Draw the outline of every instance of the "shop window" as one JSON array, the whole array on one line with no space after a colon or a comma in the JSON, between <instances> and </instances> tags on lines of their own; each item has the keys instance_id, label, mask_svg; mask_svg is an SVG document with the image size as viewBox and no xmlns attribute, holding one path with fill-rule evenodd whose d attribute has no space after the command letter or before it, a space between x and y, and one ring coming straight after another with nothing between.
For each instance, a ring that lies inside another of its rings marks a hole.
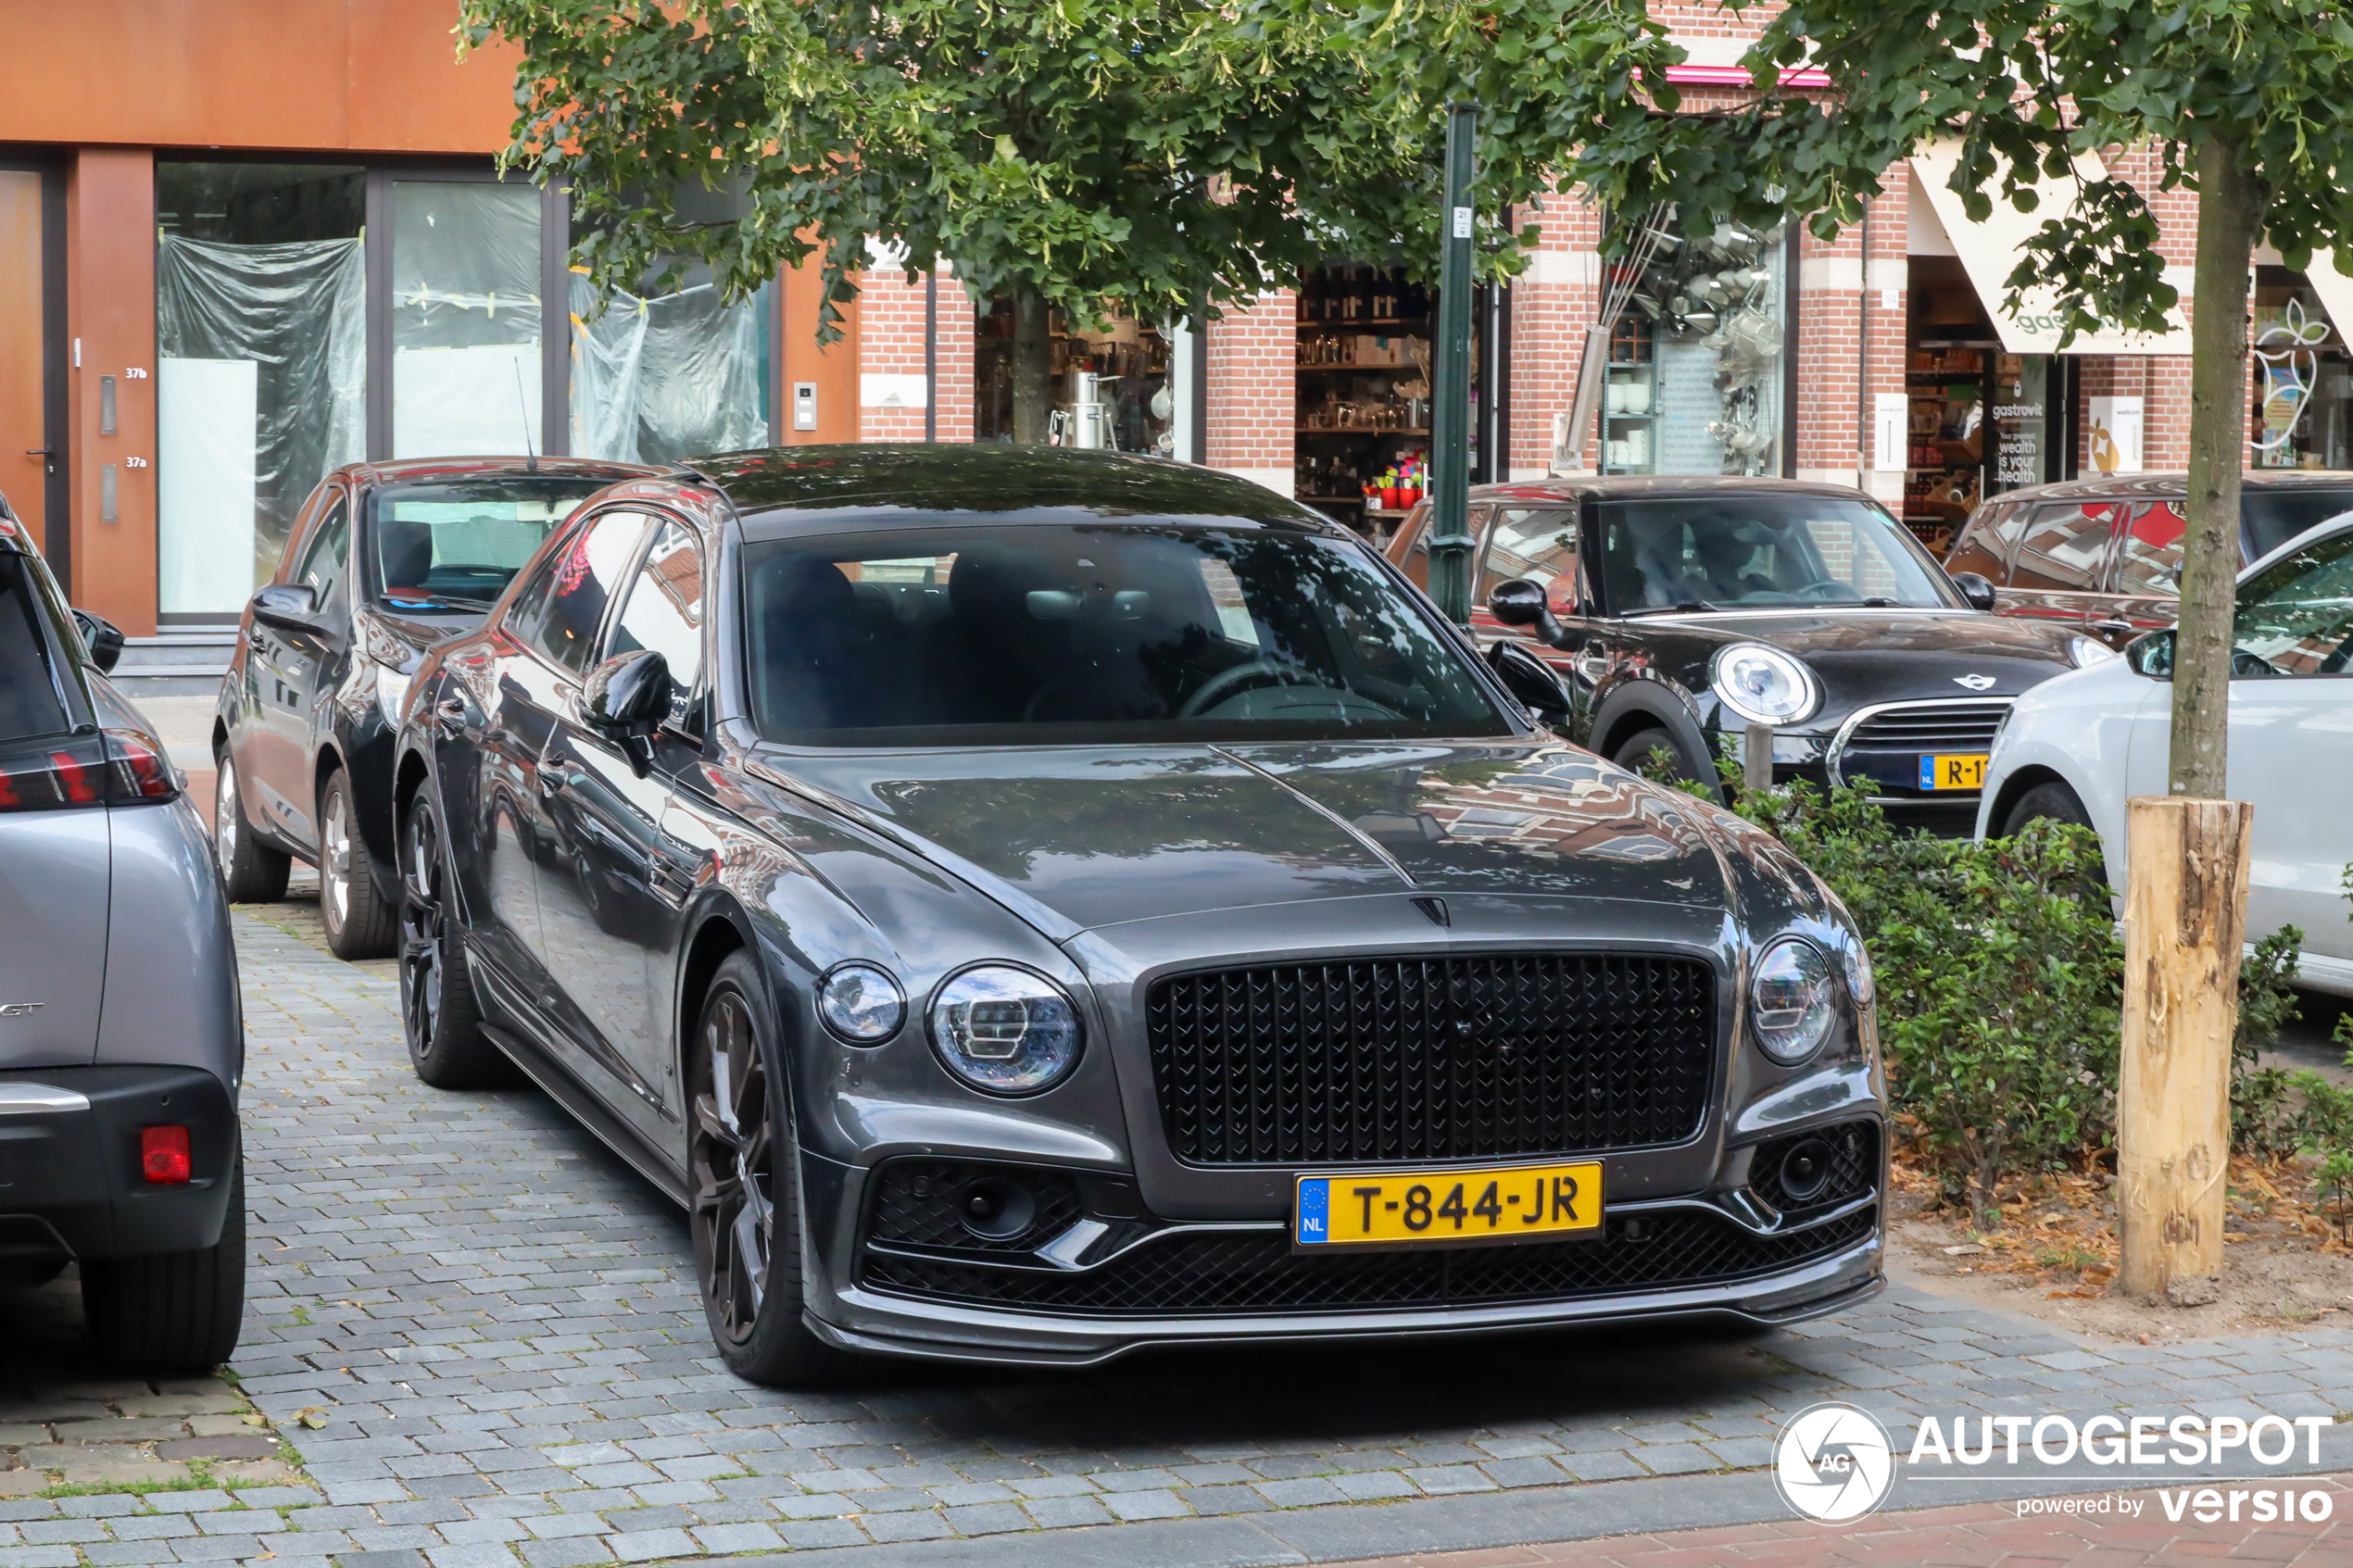
<instances>
[{"instance_id":1,"label":"shop window","mask_svg":"<svg viewBox=\"0 0 2353 1568\"><path fill-rule=\"evenodd\" d=\"M541 199L539 191L522 182L402 181L391 185L392 456L396 458L465 455L522 455L539 445L542 427Z\"/></svg>"},{"instance_id":2,"label":"shop window","mask_svg":"<svg viewBox=\"0 0 2353 1568\"><path fill-rule=\"evenodd\" d=\"M1784 229L1762 232L1728 225L1703 241L1685 236L1673 218L1666 218L1667 238L1636 283L1632 308L1614 325L1601 413L1602 468L1604 472L1773 474L1782 471L1788 245Z\"/></svg>"},{"instance_id":3,"label":"shop window","mask_svg":"<svg viewBox=\"0 0 2353 1568\"><path fill-rule=\"evenodd\" d=\"M681 263L682 277L659 292L598 294L583 270L574 269L571 281L571 451L573 456L661 464L700 455L768 445L772 438L768 345L774 336L774 285L768 284L748 298L727 302L702 263Z\"/></svg>"},{"instance_id":4,"label":"shop window","mask_svg":"<svg viewBox=\"0 0 2353 1568\"><path fill-rule=\"evenodd\" d=\"M2348 404L2353 404L2353 358L2339 323L2335 324L2303 274L2280 266L2259 267L2251 307L2253 415L2250 462L2258 469L2342 469L2353 466L2353 446L2348 445Z\"/></svg>"},{"instance_id":5,"label":"shop window","mask_svg":"<svg viewBox=\"0 0 2353 1568\"><path fill-rule=\"evenodd\" d=\"M1048 440L1053 445L1172 457L1176 455L1177 391L1169 333L1114 309L1104 324L1075 323L1057 309L1050 312L1050 385L1054 402ZM975 321L974 440L1010 444L1013 439L1013 312L1011 299L998 299Z\"/></svg>"},{"instance_id":6,"label":"shop window","mask_svg":"<svg viewBox=\"0 0 2353 1568\"><path fill-rule=\"evenodd\" d=\"M233 619L256 586L272 577L296 515L325 472L365 457L364 174L359 169L311 165L159 162L157 166L157 608L166 624Z\"/></svg>"}]
</instances>

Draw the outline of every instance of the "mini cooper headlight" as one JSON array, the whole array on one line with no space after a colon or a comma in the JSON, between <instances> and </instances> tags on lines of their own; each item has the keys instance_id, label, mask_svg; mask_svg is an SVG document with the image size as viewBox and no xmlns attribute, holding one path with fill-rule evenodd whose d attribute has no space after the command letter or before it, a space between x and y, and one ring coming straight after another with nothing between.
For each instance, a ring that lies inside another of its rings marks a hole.
<instances>
[{"instance_id":1,"label":"mini cooper headlight","mask_svg":"<svg viewBox=\"0 0 2353 1568\"><path fill-rule=\"evenodd\" d=\"M1808 1059L1825 1042L1834 1021L1836 983L1831 961L1816 945L1801 937L1789 936L1774 942L1759 956L1751 983L1752 1019L1759 1045L1772 1060L1793 1066Z\"/></svg>"},{"instance_id":2,"label":"mini cooper headlight","mask_svg":"<svg viewBox=\"0 0 2353 1568\"><path fill-rule=\"evenodd\" d=\"M935 1046L951 1072L975 1086L992 1093L1014 1095L1040 1092L1064 1080L1075 1068L1081 1050L1081 1027L1075 1005L1055 985L1038 975L1008 966L983 966L961 972L941 987L933 1004L930 1022Z\"/></svg>"},{"instance_id":3,"label":"mini cooper headlight","mask_svg":"<svg viewBox=\"0 0 2353 1568\"><path fill-rule=\"evenodd\" d=\"M818 986L817 1010L825 1028L846 1043L862 1046L877 1045L897 1034L905 1019L906 1006L903 993L895 979L877 966L854 962L837 966L824 977Z\"/></svg>"},{"instance_id":4,"label":"mini cooper headlight","mask_svg":"<svg viewBox=\"0 0 2353 1568\"><path fill-rule=\"evenodd\" d=\"M1714 659L1714 692L1726 708L1749 722L1780 725L1797 722L1810 716L1818 705L1818 688L1803 663L1780 649L1757 644L1739 644L1723 649Z\"/></svg>"}]
</instances>

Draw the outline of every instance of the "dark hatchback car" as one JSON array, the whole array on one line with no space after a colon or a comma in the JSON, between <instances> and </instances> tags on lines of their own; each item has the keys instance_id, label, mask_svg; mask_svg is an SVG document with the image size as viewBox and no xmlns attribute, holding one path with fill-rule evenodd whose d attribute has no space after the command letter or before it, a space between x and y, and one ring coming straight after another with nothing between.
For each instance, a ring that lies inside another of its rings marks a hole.
<instances>
[{"instance_id":1,"label":"dark hatchback car","mask_svg":"<svg viewBox=\"0 0 2353 1568\"><path fill-rule=\"evenodd\" d=\"M2080 634L1989 615L1964 597L1964 585L1991 599L1983 583L1957 584L1877 503L1852 488L1782 480L1700 476L1557 479L1480 487L1472 493L1474 633L1522 700L1575 742L1629 767L1664 752L1675 774L1720 789L1715 760L1735 759L1750 722L1774 725L1775 781L1869 784L1894 822L1962 837L1973 830L1984 760L2012 699L2032 685L2108 653ZM1428 581L1428 508L1401 526L1389 553L1418 584Z\"/></svg>"},{"instance_id":2,"label":"dark hatchback car","mask_svg":"<svg viewBox=\"0 0 2353 1568\"><path fill-rule=\"evenodd\" d=\"M1454 1332L1686 1313L1786 1322L1852 1302L1880 1280L1884 1097L1866 960L1845 914L1778 844L1723 812L1564 746L1530 721L1467 642L1354 535L1249 482L1151 458L1040 449L857 445L738 454L602 493L552 540L482 628L427 654L400 741L404 1021L418 1073L435 1085L482 1084L518 1063L686 1209L709 1325L728 1366L766 1382L835 1375L848 1351L1076 1365L1157 1343Z\"/></svg>"},{"instance_id":3,"label":"dark hatchback car","mask_svg":"<svg viewBox=\"0 0 2353 1568\"><path fill-rule=\"evenodd\" d=\"M1948 571L1979 574L1995 585L2000 613L2080 629L2118 649L2149 631L2171 627L2178 618L2178 572L2185 527L2185 473L2145 473L2034 486L2007 493L1973 512L1947 556ZM2242 476L2241 565L2248 564L2310 528L2353 509L2353 472L2252 470Z\"/></svg>"},{"instance_id":4,"label":"dark hatchback car","mask_svg":"<svg viewBox=\"0 0 2353 1568\"><path fill-rule=\"evenodd\" d=\"M527 458L440 458L346 466L328 475L300 508L276 575L249 603L220 696L212 740L218 772L213 842L231 900L269 900L283 896L293 858L319 867L321 920L331 947L342 958L383 957L394 951L397 884L391 830L392 744L410 676L425 646L476 624L551 529L587 495L616 480L652 472L640 465Z\"/></svg>"}]
</instances>

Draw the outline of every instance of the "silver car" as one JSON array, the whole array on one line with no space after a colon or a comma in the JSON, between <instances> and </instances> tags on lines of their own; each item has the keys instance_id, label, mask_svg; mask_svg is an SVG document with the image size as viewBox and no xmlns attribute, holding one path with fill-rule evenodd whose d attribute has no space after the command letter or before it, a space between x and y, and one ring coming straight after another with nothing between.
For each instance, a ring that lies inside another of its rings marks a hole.
<instances>
[{"instance_id":1,"label":"silver car","mask_svg":"<svg viewBox=\"0 0 2353 1568\"><path fill-rule=\"evenodd\" d=\"M244 1210L238 1113L243 1034L230 920L205 835L155 733L104 676L120 636L86 637L25 531L0 502L0 1284L39 1284L79 1263L89 1331L98 1350L125 1370L152 1374L208 1369L225 1359L236 1343L244 1287Z\"/></svg>"}]
</instances>

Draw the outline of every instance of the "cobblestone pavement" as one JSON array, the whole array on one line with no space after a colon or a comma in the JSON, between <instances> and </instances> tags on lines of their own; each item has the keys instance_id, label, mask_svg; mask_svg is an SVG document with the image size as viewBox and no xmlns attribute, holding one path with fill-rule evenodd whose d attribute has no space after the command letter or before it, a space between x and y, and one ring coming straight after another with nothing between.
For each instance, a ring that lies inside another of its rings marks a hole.
<instances>
[{"instance_id":1,"label":"cobblestone pavement","mask_svg":"<svg viewBox=\"0 0 2353 1568\"><path fill-rule=\"evenodd\" d=\"M69 1568L55 1541L74 1541L92 1565L268 1557L280 1568L336 1557L348 1568L527 1568L935 1539L1349 1504L1539 1487L1559 1527L1511 1538L1572 1535L1593 1483L1757 1467L1783 1415L1826 1396L1865 1404L1903 1435L1919 1413L2263 1408L2289 1416L2353 1408L2353 1331L2310 1333L2233 1343L2094 1349L2034 1325L1903 1289L1840 1318L1770 1336L1694 1329L1600 1332L1459 1344L1162 1355L1081 1374L882 1365L863 1386L819 1395L759 1390L732 1378L709 1352L680 1214L535 1091L447 1095L415 1082L399 1042L389 965L343 965L304 939L316 914L294 903L237 916L251 1046L245 1108L254 1254L248 1323L234 1368L253 1403L293 1436L319 1492L258 1494L238 1531L226 1493L110 1519L80 1519L122 1499L0 1502L0 1568ZM322 1430L294 1426L313 1407L327 1412Z\"/></svg>"},{"instance_id":2,"label":"cobblestone pavement","mask_svg":"<svg viewBox=\"0 0 2353 1568\"><path fill-rule=\"evenodd\" d=\"M1704 1563L1736 1568L1840 1568L1846 1564L1871 1564L1875 1568L2208 1568L2218 1561L2248 1561L2300 1568L2353 1568L2353 1493L2343 1474L2299 1481L2299 1488L2329 1492L2332 1516L2322 1522L2199 1524L2187 1508L2181 1522L2169 1521L2160 1498L2153 1492L2120 1494L2140 1505L2136 1516L2020 1514L2013 1503L1982 1503L1880 1514L1837 1531L1798 1523L1744 1525L1382 1558L1344 1564L1336 1568L1535 1568L1547 1563L1579 1562L1601 1568L1688 1568Z\"/></svg>"}]
</instances>

